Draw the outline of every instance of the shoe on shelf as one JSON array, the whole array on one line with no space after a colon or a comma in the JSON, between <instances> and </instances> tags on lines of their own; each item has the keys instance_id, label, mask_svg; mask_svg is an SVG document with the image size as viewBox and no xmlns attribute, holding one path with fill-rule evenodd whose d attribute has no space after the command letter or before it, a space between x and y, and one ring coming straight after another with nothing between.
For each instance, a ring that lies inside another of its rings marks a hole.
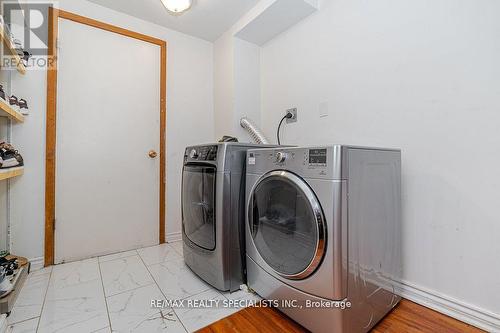
<instances>
[{"instance_id":1,"label":"shoe on shelf","mask_svg":"<svg viewBox=\"0 0 500 333\"><path fill-rule=\"evenodd\" d=\"M4 169L23 166L24 162L22 156L17 152L19 151L15 150L13 146L7 143L0 143L0 159L1 163L0 168Z\"/></svg>"},{"instance_id":2,"label":"shoe on shelf","mask_svg":"<svg viewBox=\"0 0 500 333\"><path fill-rule=\"evenodd\" d=\"M2 162L2 164L0 167L2 169L6 169L21 166L17 158L15 153L11 151L7 151L3 149L0 149L0 158Z\"/></svg>"},{"instance_id":3,"label":"shoe on shelf","mask_svg":"<svg viewBox=\"0 0 500 333\"><path fill-rule=\"evenodd\" d=\"M6 101L8 100L6 95L3 89L3 85L0 85L0 98L2 98L5 102L9 103Z\"/></svg>"},{"instance_id":4,"label":"shoe on shelf","mask_svg":"<svg viewBox=\"0 0 500 333\"><path fill-rule=\"evenodd\" d=\"M19 103L18 98L14 95L13 95L9 97L9 104L11 108L18 112L20 111L19 107Z\"/></svg>"},{"instance_id":5,"label":"shoe on shelf","mask_svg":"<svg viewBox=\"0 0 500 333\"><path fill-rule=\"evenodd\" d=\"M10 280L6 275L6 270L2 267L0 267L0 299L7 296L12 292L13 288L13 286Z\"/></svg>"},{"instance_id":6,"label":"shoe on shelf","mask_svg":"<svg viewBox=\"0 0 500 333\"><path fill-rule=\"evenodd\" d=\"M15 151L17 150L10 144L6 142L0 142L0 149L3 149Z\"/></svg>"},{"instance_id":7,"label":"shoe on shelf","mask_svg":"<svg viewBox=\"0 0 500 333\"><path fill-rule=\"evenodd\" d=\"M12 292L13 288L13 284L12 284L10 279L6 277L0 284L0 299L5 297L9 295Z\"/></svg>"},{"instance_id":8,"label":"shoe on shelf","mask_svg":"<svg viewBox=\"0 0 500 333\"><path fill-rule=\"evenodd\" d=\"M0 257L0 266L7 270L16 271L19 267L18 261L17 258L8 259L5 257Z\"/></svg>"},{"instance_id":9,"label":"shoe on shelf","mask_svg":"<svg viewBox=\"0 0 500 333\"><path fill-rule=\"evenodd\" d=\"M24 99L20 99L18 102L19 107L20 111L20 113L24 115L28 115L29 114L29 110L27 101Z\"/></svg>"},{"instance_id":10,"label":"shoe on shelf","mask_svg":"<svg viewBox=\"0 0 500 333\"><path fill-rule=\"evenodd\" d=\"M21 61L25 67L28 67L29 63L29 60L32 56L32 54L27 51L18 49L17 51L19 56L20 56L21 60Z\"/></svg>"},{"instance_id":11,"label":"shoe on shelf","mask_svg":"<svg viewBox=\"0 0 500 333\"><path fill-rule=\"evenodd\" d=\"M12 281L14 279L15 275L15 271L10 269L6 269L6 273L5 275L7 280Z\"/></svg>"},{"instance_id":12,"label":"shoe on shelf","mask_svg":"<svg viewBox=\"0 0 500 333\"><path fill-rule=\"evenodd\" d=\"M28 67L28 64L29 60L32 56L32 54L25 50L23 45L21 41L17 39L14 38L13 41L14 47L17 53L21 60L21 61L25 67Z\"/></svg>"}]
</instances>

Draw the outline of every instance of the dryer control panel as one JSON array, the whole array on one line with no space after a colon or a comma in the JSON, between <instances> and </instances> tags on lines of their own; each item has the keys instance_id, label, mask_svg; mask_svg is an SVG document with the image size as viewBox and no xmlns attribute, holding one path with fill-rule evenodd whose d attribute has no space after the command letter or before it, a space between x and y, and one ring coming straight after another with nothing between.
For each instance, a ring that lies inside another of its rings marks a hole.
<instances>
[{"instance_id":1,"label":"dryer control panel","mask_svg":"<svg viewBox=\"0 0 500 333\"><path fill-rule=\"evenodd\" d=\"M326 167L327 165L327 149L309 149L308 155L309 153L308 162L311 167L312 166Z\"/></svg>"},{"instance_id":2,"label":"dryer control panel","mask_svg":"<svg viewBox=\"0 0 500 333\"><path fill-rule=\"evenodd\" d=\"M328 179L340 179L340 171L341 146L328 146L324 147L298 148L277 148L269 149L249 150L247 157L247 172L252 173L265 173L272 170L287 170L305 177Z\"/></svg>"},{"instance_id":3,"label":"dryer control panel","mask_svg":"<svg viewBox=\"0 0 500 333\"><path fill-rule=\"evenodd\" d=\"M278 150L268 155L268 158L271 162L274 158L274 163L277 165L281 165L294 164L301 161L303 166L316 167L328 167L328 149L320 148L322 149L311 149L299 151L285 151ZM253 155L249 157L254 159Z\"/></svg>"}]
</instances>

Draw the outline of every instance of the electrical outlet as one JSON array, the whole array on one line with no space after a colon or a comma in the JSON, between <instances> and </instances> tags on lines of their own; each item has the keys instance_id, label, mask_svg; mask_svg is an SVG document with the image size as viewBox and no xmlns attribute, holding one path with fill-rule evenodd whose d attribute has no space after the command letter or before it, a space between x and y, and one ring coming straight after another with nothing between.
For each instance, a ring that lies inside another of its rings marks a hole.
<instances>
[{"instance_id":1,"label":"electrical outlet","mask_svg":"<svg viewBox=\"0 0 500 333\"><path fill-rule=\"evenodd\" d=\"M286 115L290 113L291 115L292 113L292 117L286 119L286 123L292 123L297 122L297 108L291 108L293 109L289 109L286 111Z\"/></svg>"},{"instance_id":2,"label":"electrical outlet","mask_svg":"<svg viewBox=\"0 0 500 333\"><path fill-rule=\"evenodd\" d=\"M319 117L321 118L330 116L329 115L329 106L328 102L321 102L319 105L318 109L319 111Z\"/></svg>"}]
</instances>

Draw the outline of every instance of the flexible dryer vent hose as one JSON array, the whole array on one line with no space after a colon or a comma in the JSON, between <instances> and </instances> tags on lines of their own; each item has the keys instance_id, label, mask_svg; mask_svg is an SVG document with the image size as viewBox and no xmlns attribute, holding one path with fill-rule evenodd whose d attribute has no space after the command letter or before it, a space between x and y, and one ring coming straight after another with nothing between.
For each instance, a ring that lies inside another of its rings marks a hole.
<instances>
[{"instance_id":1,"label":"flexible dryer vent hose","mask_svg":"<svg viewBox=\"0 0 500 333\"><path fill-rule=\"evenodd\" d=\"M257 126L249 119L247 117L243 117L240 121L240 125L246 130L254 141L255 143L260 144L270 144L269 140L267 140L267 139Z\"/></svg>"}]
</instances>

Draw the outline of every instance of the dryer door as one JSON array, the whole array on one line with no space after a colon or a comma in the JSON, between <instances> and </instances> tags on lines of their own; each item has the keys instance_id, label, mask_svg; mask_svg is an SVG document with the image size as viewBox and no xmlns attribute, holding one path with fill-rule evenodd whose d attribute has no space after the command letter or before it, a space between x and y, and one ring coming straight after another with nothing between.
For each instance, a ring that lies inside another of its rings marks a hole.
<instances>
[{"instance_id":1,"label":"dryer door","mask_svg":"<svg viewBox=\"0 0 500 333\"><path fill-rule=\"evenodd\" d=\"M301 179L294 174L286 171L274 171L265 175L258 181L253 190L249 202L249 225L255 247L265 262L280 275L289 279L303 279L311 275L320 264L326 249L326 235L324 215L316 196L309 186Z\"/></svg>"}]
</instances>

